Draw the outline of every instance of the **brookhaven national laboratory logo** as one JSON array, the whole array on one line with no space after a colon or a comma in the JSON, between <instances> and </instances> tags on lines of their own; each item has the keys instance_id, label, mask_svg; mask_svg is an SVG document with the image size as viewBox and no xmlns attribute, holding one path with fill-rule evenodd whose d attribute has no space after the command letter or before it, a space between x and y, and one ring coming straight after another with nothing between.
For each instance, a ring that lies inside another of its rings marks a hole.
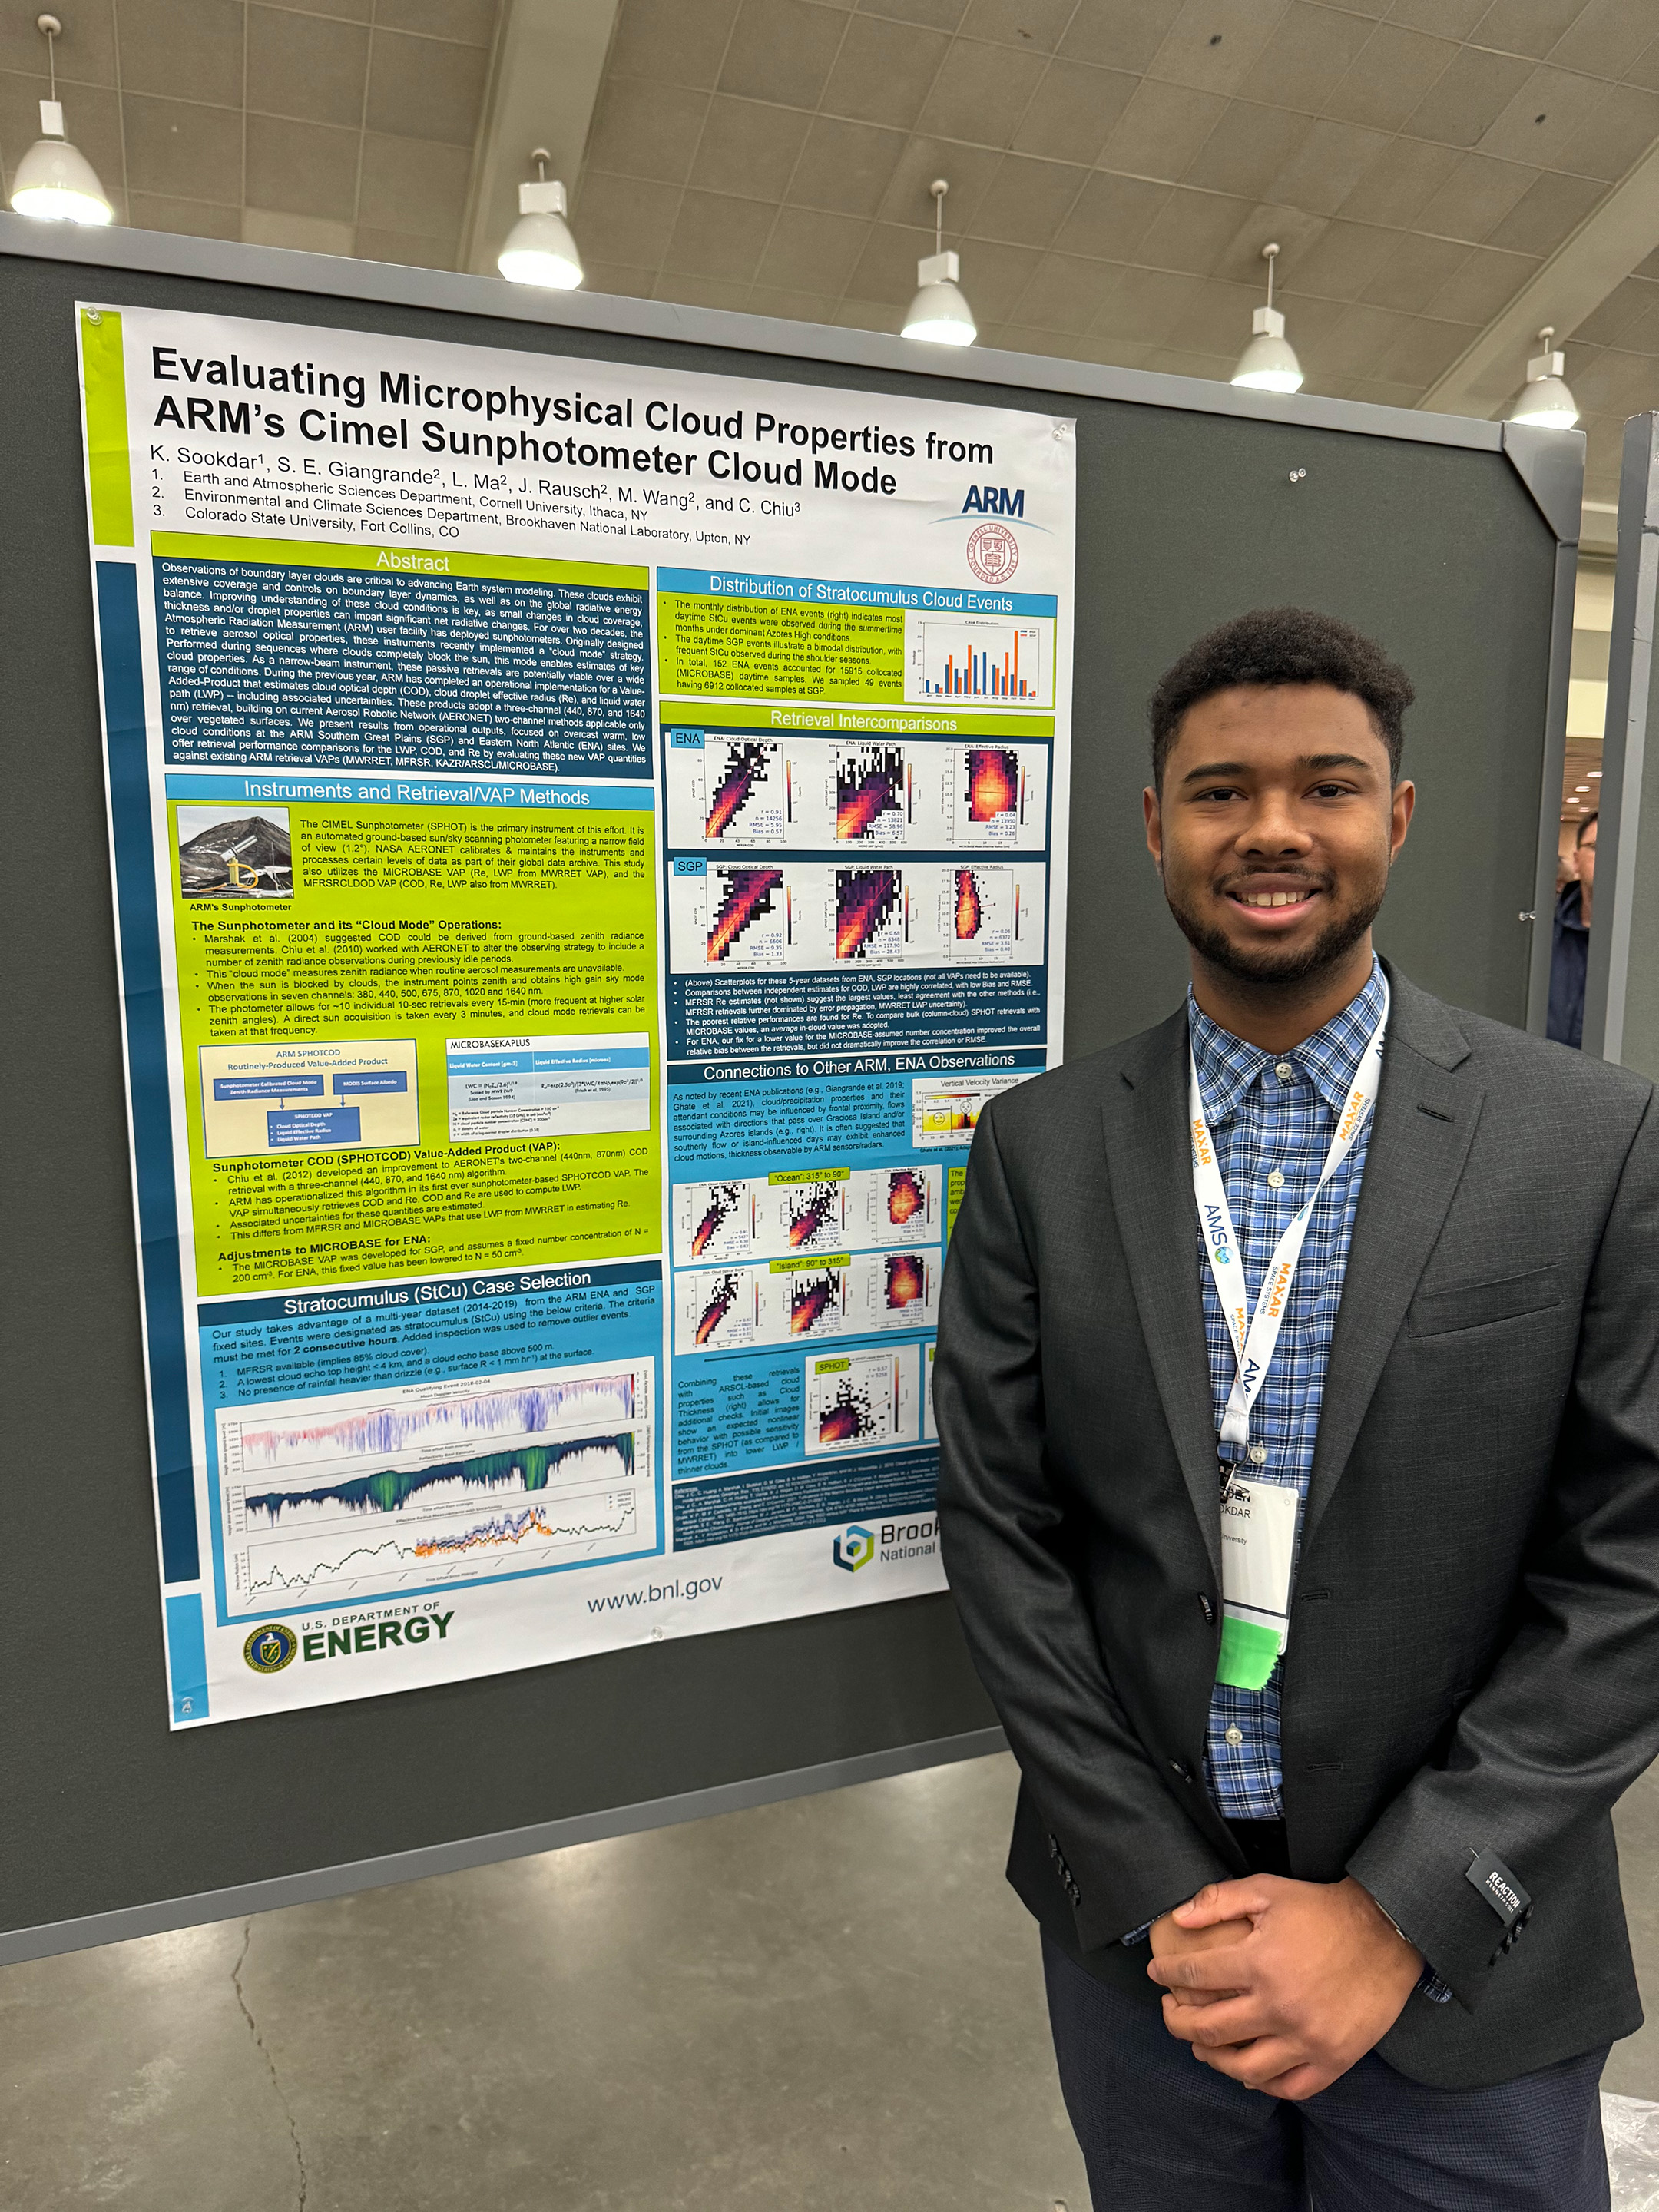
<instances>
[{"instance_id":1,"label":"brookhaven national laboratory logo","mask_svg":"<svg viewBox=\"0 0 1659 2212\"><path fill-rule=\"evenodd\" d=\"M264 1675L273 1674L286 1667L295 1657L299 1645L295 1633L283 1625L268 1624L253 1630L244 1644L244 1660L251 1669Z\"/></svg>"},{"instance_id":2,"label":"brookhaven national laboratory logo","mask_svg":"<svg viewBox=\"0 0 1659 2212\"><path fill-rule=\"evenodd\" d=\"M835 1538L833 1545L833 1559L836 1565L850 1572L854 1572L869 1563L875 1555L875 1541L872 1533L860 1526L854 1525Z\"/></svg>"},{"instance_id":3,"label":"brookhaven national laboratory logo","mask_svg":"<svg viewBox=\"0 0 1659 2212\"><path fill-rule=\"evenodd\" d=\"M971 570L981 581L993 586L1006 583L1014 574L1019 562L1019 548L1012 529L1002 521L987 521L977 526L968 537L965 553Z\"/></svg>"}]
</instances>

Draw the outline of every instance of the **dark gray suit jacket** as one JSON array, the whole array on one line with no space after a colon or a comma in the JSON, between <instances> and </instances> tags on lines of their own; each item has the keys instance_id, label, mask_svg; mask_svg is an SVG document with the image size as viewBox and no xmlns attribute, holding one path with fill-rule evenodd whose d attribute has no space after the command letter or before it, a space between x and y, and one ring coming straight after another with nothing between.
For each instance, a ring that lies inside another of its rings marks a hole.
<instances>
[{"instance_id":1,"label":"dark gray suit jacket","mask_svg":"<svg viewBox=\"0 0 1659 2212\"><path fill-rule=\"evenodd\" d=\"M1646 1080L1431 999L1389 969L1394 1014L1319 1425L1283 1682L1283 1800L1293 1871L1305 1880L1359 1879L1453 1988L1452 2004L1413 1996L1380 2051L1413 2079L1452 2087L1509 2079L1632 2033L1642 2022L1623 1917L1610 1807L1659 1752L1659 1113ZM935 1373L944 1555L974 1656L1023 1771L1009 1877L1054 1940L1102 1977L1158 1996L1121 1936L1244 1863L1204 1787L1203 1746L1218 1649L1220 1586L1217 1461L1186 1119L1185 1008L1158 1028L1002 1095L981 1117L944 1284ZM1496 1851L1533 1898L1525 1939L1500 1952L1503 1923L1465 1877L1474 1849Z\"/></svg>"}]
</instances>

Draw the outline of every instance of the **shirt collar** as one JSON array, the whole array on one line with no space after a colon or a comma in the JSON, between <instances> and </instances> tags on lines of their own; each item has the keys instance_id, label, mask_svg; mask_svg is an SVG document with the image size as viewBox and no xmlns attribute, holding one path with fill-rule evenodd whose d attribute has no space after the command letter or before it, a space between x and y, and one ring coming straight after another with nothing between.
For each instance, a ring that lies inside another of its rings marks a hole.
<instances>
[{"instance_id":1,"label":"shirt collar","mask_svg":"<svg viewBox=\"0 0 1659 2212\"><path fill-rule=\"evenodd\" d=\"M1188 1006L1191 1045L1206 1118L1212 1127L1231 1119L1265 1066L1286 1059L1309 1080L1334 1115L1340 1114L1357 1076L1366 1046L1383 1012L1385 988L1375 954L1368 982L1349 1004L1316 1032L1284 1054L1270 1053L1224 1030L1199 1007L1189 988Z\"/></svg>"}]
</instances>

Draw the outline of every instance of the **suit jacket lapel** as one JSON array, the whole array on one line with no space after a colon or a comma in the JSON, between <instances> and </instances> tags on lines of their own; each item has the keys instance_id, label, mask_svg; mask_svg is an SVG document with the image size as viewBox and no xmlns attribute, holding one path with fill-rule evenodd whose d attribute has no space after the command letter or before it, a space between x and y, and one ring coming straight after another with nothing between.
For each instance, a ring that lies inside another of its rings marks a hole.
<instances>
[{"instance_id":1,"label":"suit jacket lapel","mask_svg":"<svg viewBox=\"0 0 1659 2212\"><path fill-rule=\"evenodd\" d=\"M1218 1465L1211 1378L1203 1315L1187 1118L1188 1024L1185 1006L1146 1037L1141 1053L1114 1081L1103 1106L1108 1170L1127 1265L1163 1407L1218 1580L1221 1573Z\"/></svg>"},{"instance_id":2,"label":"suit jacket lapel","mask_svg":"<svg viewBox=\"0 0 1659 2212\"><path fill-rule=\"evenodd\" d=\"M1462 1172L1483 1103L1484 1092L1452 1073L1468 1055L1469 1047L1445 1008L1389 969L1393 1006L1383 1070L1326 1379L1303 1534L1304 1547L1310 1540L1345 1468L1391 1347L1439 1234Z\"/></svg>"}]
</instances>

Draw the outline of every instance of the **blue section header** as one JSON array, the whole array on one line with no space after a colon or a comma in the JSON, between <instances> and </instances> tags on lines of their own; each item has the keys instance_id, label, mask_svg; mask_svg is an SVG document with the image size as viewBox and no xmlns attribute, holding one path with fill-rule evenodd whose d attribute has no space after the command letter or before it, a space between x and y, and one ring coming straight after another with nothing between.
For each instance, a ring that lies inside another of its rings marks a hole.
<instances>
[{"instance_id":1,"label":"blue section header","mask_svg":"<svg viewBox=\"0 0 1659 2212\"><path fill-rule=\"evenodd\" d=\"M661 1280L659 1261L556 1265L537 1269L497 1272L337 1290L304 1290L256 1299L201 1303L198 1324L205 1329L264 1321L355 1312L369 1316L386 1310L411 1311L428 1306L539 1292L601 1288L633 1282Z\"/></svg>"},{"instance_id":2,"label":"blue section header","mask_svg":"<svg viewBox=\"0 0 1659 2212\"><path fill-rule=\"evenodd\" d=\"M659 568L658 592L940 612L1054 617L1057 613L1057 596L951 586L915 586L896 584Z\"/></svg>"},{"instance_id":3,"label":"blue section header","mask_svg":"<svg viewBox=\"0 0 1659 2212\"><path fill-rule=\"evenodd\" d=\"M556 811L652 811L655 793L650 786L503 782L478 778L442 779L339 774L298 775L277 773L228 775L170 773L164 779L168 799L214 803L302 803L317 802L530 808Z\"/></svg>"},{"instance_id":4,"label":"blue section header","mask_svg":"<svg viewBox=\"0 0 1659 2212\"><path fill-rule=\"evenodd\" d=\"M763 1058L677 1060L667 1070L669 1085L733 1085L740 1087L760 1082L829 1077L1044 1071L1049 1064L1047 1050L1040 1047L984 1051L943 1049L926 1051L877 1050L858 1054L782 1054Z\"/></svg>"}]
</instances>

